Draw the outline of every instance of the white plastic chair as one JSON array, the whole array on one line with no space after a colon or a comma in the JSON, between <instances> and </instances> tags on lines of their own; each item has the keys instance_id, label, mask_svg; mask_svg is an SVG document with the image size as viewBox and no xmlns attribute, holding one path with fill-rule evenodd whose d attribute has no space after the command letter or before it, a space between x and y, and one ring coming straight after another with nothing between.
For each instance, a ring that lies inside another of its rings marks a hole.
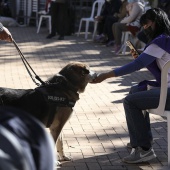
<instances>
[{"instance_id":1,"label":"white plastic chair","mask_svg":"<svg viewBox=\"0 0 170 170\"><path fill-rule=\"evenodd\" d=\"M152 8L149 3L148 1L144 1L144 6L145 12L150 9Z\"/></svg>"},{"instance_id":2,"label":"white plastic chair","mask_svg":"<svg viewBox=\"0 0 170 170\"><path fill-rule=\"evenodd\" d=\"M50 1L47 5L47 11L43 10L45 11L39 11L38 13L40 16L39 23L38 24L37 33L39 33L42 22L43 19L47 19L48 20L48 24L49 34L51 33L51 15L48 15L49 10L51 5Z\"/></svg>"},{"instance_id":3,"label":"white plastic chair","mask_svg":"<svg viewBox=\"0 0 170 170\"><path fill-rule=\"evenodd\" d=\"M37 31L37 33L39 33L42 22L43 19L48 19L48 23L49 35L51 32L51 15L41 15L39 21Z\"/></svg>"},{"instance_id":4,"label":"white plastic chair","mask_svg":"<svg viewBox=\"0 0 170 170\"><path fill-rule=\"evenodd\" d=\"M155 109L149 109L148 112L154 114L162 116L166 116L167 118L167 125L168 141L168 167L170 167L170 111L166 110L165 111L165 107L167 95L168 83L167 85L168 79L168 72L170 68L170 61L168 61L164 66L161 73L161 82L160 97L159 104L157 108Z\"/></svg>"},{"instance_id":5,"label":"white plastic chair","mask_svg":"<svg viewBox=\"0 0 170 170\"><path fill-rule=\"evenodd\" d=\"M122 53L124 56L127 50L127 46L126 41L131 40L129 41L133 41L132 35L130 31L125 31L127 32L122 32L122 39L121 40L122 44L120 49L117 53L117 54Z\"/></svg>"},{"instance_id":6,"label":"white plastic chair","mask_svg":"<svg viewBox=\"0 0 170 170\"><path fill-rule=\"evenodd\" d=\"M83 20L84 21L86 22L85 31L85 39L89 38L88 37L88 35L89 23L92 22L94 23L94 28L93 37L94 37L97 27L97 21L94 20L95 14L95 10L97 7L97 14L95 15L99 16L101 12L102 8L103 5L105 1L103 0L97 0L93 3L91 15L89 18L81 18L79 26L79 28L77 36L81 35L80 34L81 29L82 25Z\"/></svg>"}]
</instances>

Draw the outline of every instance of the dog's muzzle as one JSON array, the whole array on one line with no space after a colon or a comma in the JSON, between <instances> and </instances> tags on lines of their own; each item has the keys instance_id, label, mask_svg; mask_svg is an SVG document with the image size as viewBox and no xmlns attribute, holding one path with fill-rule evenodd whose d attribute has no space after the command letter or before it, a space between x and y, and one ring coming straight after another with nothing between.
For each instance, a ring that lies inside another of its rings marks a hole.
<instances>
[{"instance_id":1,"label":"dog's muzzle","mask_svg":"<svg viewBox=\"0 0 170 170\"><path fill-rule=\"evenodd\" d=\"M95 72L91 71L90 70L89 77L89 83L93 82L93 81L97 76L97 74Z\"/></svg>"}]
</instances>

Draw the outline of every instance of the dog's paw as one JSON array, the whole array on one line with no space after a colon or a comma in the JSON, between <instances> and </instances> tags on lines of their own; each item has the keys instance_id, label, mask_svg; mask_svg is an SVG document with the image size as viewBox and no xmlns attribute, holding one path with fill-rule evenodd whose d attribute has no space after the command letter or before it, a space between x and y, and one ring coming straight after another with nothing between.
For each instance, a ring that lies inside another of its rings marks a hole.
<instances>
[{"instance_id":1,"label":"dog's paw","mask_svg":"<svg viewBox=\"0 0 170 170\"><path fill-rule=\"evenodd\" d=\"M58 159L61 161L71 161L72 160L71 156L65 156L65 155L61 157Z\"/></svg>"}]
</instances>

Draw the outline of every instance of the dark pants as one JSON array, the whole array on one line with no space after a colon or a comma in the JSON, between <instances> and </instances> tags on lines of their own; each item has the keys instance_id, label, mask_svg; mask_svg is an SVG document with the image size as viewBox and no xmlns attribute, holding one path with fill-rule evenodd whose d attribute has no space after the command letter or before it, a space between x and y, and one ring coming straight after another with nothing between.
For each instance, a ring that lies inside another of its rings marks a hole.
<instances>
[{"instance_id":1,"label":"dark pants","mask_svg":"<svg viewBox=\"0 0 170 170\"><path fill-rule=\"evenodd\" d=\"M103 32L106 36L107 35L109 41L114 40L114 38L112 28L113 23L114 23L118 21L118 18L111 16L107 16L105 22Z\"/></svg>"},{"instance_id":2,"label":"dark pants","mask_svg":"<svg viewBox=\"0 0 170 170\"><path fill-rule=\"evenodd\" d=\"M102 20L98 22L97 29L97 34L99 35L103 34L104 25L105 23L105 19L102 19Z\"/></svg>"},{"instance_id":3,"label":"dark pants","mask_svg":"<svg viewBox=\"0 0 170 170\"><path fill-rule=\"evenodd\" d=\"M50 13L52 17L51 23L52 25L52 30L51 34L54 34L55 36L56 32L61 36L64 36L65 34L65 19L67 16L67 3L61 3L51 2L51 6Z\"/></svg>"},{"instance_id":4,"label":"dark pants","mask_svg":"<svg viewBox=\"0 0 170 170\"><path fill-rule=\"evenodd\" d=\"M129 132L130 140L132 147L139 147L137 146L149 148L151 147L150 134L150 126L148 126L149 120L146 121L146 117L144 117L143 112L143 110L145 110L153 108L157 108L159 103L160 93L160 88L156 88L158 89L154 89L145 91L141 91L130 94L129 95L125 97L123 104L124 104L124 109L125 111L127 124ZM166 105L165 108L166 110L170 110L170 88L168 88Z\"/></svg>"},{"instance_id":5,"label":"dark pants","mask_svg":"<svg viewBox=\"0 0 170 170\"><path fill-rule=\"evenodd\" d=\"M145 110L143 110L143 114L147 125L148 129L149 140L152 141L153 141L153 138L151 130L150 121L149 113ZM144 90L139 89L138 85L135 85L131 87L129 94L133 94L139 92Z\"/></svg>"}]
</instances>

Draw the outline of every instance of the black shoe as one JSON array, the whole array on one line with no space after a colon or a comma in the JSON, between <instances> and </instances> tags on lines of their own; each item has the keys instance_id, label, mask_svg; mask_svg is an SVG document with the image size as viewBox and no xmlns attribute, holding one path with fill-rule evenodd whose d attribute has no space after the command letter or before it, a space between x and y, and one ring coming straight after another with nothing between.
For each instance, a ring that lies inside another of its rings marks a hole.
<instances>
[{"instance_id":1,"label":"black shoe","mask_svg":"<svg viewBox=\"0 0 170 170\"><path fill-rule=\"evenodd\" d=\"M64 40L64 36L59 36L58 40Z\"/></svg>"},{"instance_id":2,"label":"black shoe","mask_svg":"<svg viewBox=\"0 0 170 170\"><path fill-rule=\"evenodd\" d=\"M50 34L45 38L49 39L57 35L55 34Z\"/></svg>"}]
</instances>

